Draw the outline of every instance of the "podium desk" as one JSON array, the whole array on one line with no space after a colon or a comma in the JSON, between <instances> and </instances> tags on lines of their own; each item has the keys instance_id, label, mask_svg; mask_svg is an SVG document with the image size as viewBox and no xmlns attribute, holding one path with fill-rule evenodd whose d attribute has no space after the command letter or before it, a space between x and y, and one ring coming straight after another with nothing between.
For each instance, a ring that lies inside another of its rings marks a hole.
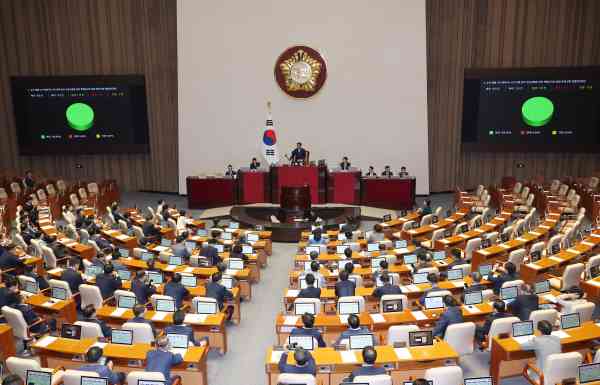
<instances>
[{"instance_id":1,"label":"podium desk","mask_svg":"<svg viewBox=\"0 0 600 385\"><path fill-rule=\"evenodd\" d=\"M265 203L270 202L271 198L270 175L268 171L264 170L251 170L247 168L240 168L238 175L238 195L240 204Z\"/></svg>"},{"instance_id":2,"label":"podium desk","mask_svg":"<svg viewBox=\"0 0 600 385\"><path fill-rule=\"evenodd\" d=\"M397 177L385 178L368 177L361 180L361 204L365 206L369 206L387 209L400 210L408 210L413 208L415 203L415 196L416 180L413 178L401 178Z\"/></svg>"},{"instance_id":3,"label":"podium desk","mask_svg":"<svg viewBox=\"0 0 600 385\"><path fill-rule=\"evenodd\" d=\"M326 203L326 169L321 170L322 167L312 166L295 166L284 165L280 166L275 166L271 167L271 197L272 203L280 203L282 187L301 187L308 185L310 189L311 204L315 204Z\"/></svg>"},{"instance_id":4,"label":"podium desk","mask_svg":"<svg viewBox=\"0 0 600 385\"><path fill-rule=\"evenodd\" d=\"M338 169L329 172L327 185L328 193L328 197L327 201L330 203L355 204L356 205L360 204L360 184L361 170L354 168L346 171Z\"/></svg>"},{"instance_id":5,"label":"podium desk","mask_svg":"<svg viewBox=\"0 0 600 385\"><path fill-rule=\"evenodd\" d=\"M198 209L234 205L237 201L237 180L230 177L212 178L187 177L186 181L187 185L188 207L191 209Z\"/></svg>"}]
</instances>

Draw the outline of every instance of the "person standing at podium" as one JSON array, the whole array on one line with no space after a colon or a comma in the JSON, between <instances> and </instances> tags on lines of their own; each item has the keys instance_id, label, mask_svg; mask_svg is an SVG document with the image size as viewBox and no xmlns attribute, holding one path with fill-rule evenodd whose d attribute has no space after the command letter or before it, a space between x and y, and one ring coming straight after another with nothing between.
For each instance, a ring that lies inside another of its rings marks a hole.
<instances>
[{"instance_id":1,"label":"person standing at podium","mask_svg":"<svg viewBox=\"0 0 600 385\"><path fill-rule=\"evenodd\" d=\"M342 170L349 170L351 166L351 164L349 161L347 156L344 156L342 161L340 164L341 171Z\"/></svg>"},{"instance_id":2,"label":"person standing at podium","mask_svg":"<svg viewBox=\"0 0 600 385\"><path fill-rule=\"evenodd\" d=\"M261 164L257 160L257 158L253 157L251 161L250 166L249 165L250 170L257 170L259 169Z\"/></svg>"},{"instance_id":3,"label":"person standing at podium","mask_svg":"<svg viewBox=\"0 0 600 385\"><path fill-rule=\"evenodd\" d=\"M386 165L383 172L381 173L382 177L392 177L393 175L393 171L392 173L391 169L389 165Z\"/></svg>"},{"instance_id":4,"label":"person standing at podium","mask_svg":"<svg viewBox=\"0 0 600 385\"><path fill-rule=\"evenodd\" d=\"M368 172L365 175L365 176L370 177L376 177L377 175L375 171L374 170L374 166L369 166Z\"/></svg>"},{"instance_id":5,"label":"person standing at podium","mask_svg":"<svg viewBox=\"0 0 600 385\"><path fill-rule=\"evenodd\" d=\"M302 147L302 143L298 142L296 148L292 151L290 160L292 165L302 165L305 163L306 155L306 150Z\"/></svg>"}]
</instances>

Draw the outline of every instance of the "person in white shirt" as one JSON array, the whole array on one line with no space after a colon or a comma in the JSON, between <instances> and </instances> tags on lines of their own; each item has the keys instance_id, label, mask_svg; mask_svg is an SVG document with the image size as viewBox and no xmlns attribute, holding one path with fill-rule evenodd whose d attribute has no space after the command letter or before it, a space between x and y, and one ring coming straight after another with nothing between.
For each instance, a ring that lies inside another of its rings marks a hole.
<instances>
[{"instance_id":1,"label":"person in white shirt","mask_svg":"<svg viewBox=\"0 0 600 385\"><path fill-rule=\"evenodd\" d=\"M553 329L552 325L548 320L543 320L538 323L537 328L540 332L540 336L534 336L532 339L522 343L520 347L524 350L532 350L535 352L536 360L536 365L540 372L543 373L545 360L550 354L557 354L562 352L560 337L551 334ZM530 371L530 375L536 377L535 373Z\"/></svg>"}]
</instances>

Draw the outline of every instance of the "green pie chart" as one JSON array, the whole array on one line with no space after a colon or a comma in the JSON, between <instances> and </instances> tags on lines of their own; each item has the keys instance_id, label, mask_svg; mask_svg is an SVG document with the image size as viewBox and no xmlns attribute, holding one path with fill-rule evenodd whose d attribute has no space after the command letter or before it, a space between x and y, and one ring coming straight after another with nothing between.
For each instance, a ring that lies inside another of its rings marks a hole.
<instances>
[{"instance_id":1,"label":"green pie chart","mask_svg":"<svg viewBox=\"0 0 600 385\"><path fill-rule=\"evenodd\" d=\"M554 112L554 104L549 98L541 96L537 96L528 99L523 104L521 110L523 120L528 126L539 127L546 125L552 119Z\"/></svg>"},{"instance_id":2,"label":"green pie chart","mask_svg":"<svg viewBox=\"0 0 600 385\"><path fill-rule=\"evenodd\" d=\"M92 127L94 120L94 111L90 105L81 102L77 102L70 105L66 110L66 118L68 123L70 127L78 131L85 131Z\"/></svg>"}]
</instances>

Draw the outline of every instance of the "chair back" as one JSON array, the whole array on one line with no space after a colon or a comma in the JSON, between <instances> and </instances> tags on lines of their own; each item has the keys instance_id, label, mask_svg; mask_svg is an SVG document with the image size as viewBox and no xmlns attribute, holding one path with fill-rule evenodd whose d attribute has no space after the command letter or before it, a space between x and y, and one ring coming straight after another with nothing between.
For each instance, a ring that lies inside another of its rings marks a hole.
<instances>
[{"instance_id":1,"label":"chair back","mask_svg":"<svg viewBox=\"0 0 600 385\"><path fill-rule=\"evenodd\" d=\"M553 385L562 383L563 380L571 378L578 378L578 368L582 363L582 357L580 353L576 352L572 352L568 353L549 354L546 358L544 364L543 377L544 375L544 385Z\"/></svg>"},{"instance_id":2,"label":"chair back","mask_svg":"<svg viewBox=\"0 0 600 385\"><path fill-rule=\"evenodd\" d=\"M12 308L8 306L3 306L1 310L4 317L9 325L11 326L13 335L20 339L29 339L28 326L22 314L19 310Z\"/></svg>"},{"instance_id":3,"label":"chair back","mask_svg":"<svg viewBox=\"0 0 600 385\"><path fill-rule=\"evenodd\" d=\"M561 243L563 239L563 235L559 234L556 235L550 238L550 239L548 242L546 249L547 252L546 252L548 256L552 255L552 247L557 244L559 244Z\"/></svg>"},{"instance_id":4,"label":"chair back","mask_svg":"<svg viewBox=\"0 0 600 385\"><path fill-rule=\"evenodd\" d=\"M299 384L306 385L317 385L316 378L312 375L308 374L286 373L282 373L278 376L276 384L281 385L295 385Z\"/></svg>"},{"instance_id":5,"label":"chair back","mask_svg":"<svg viewBox=\"0 0 600 385\"><path fill-rule=\"evenodd\" d=\"M459 264L461 265L456 265L452 268L457 269L461 269L463 272L463 277L464 277L468 276L471 272L472 267L471 264Z\"/></svg>"},{"instance_id":6,"label":"chair back","mask_svg":"<svg viewBox=\"0 0 600 385\"><path fill-rule=\"evenodd\" d=\"M69 196L70 201L74 208L78 208L80 205L79 199L78 198L76 194L72 193Z\"/></svg>"},{"instance_id":7,"label":"chair back","mask_svg":"<svg viewBox=\"0 0 600 385\"><path fill-rule=\"evenodd\" d=\"M56 196L56 191L54 187L55 186L51 184L47 184L49 185L46 185L46 191L48 196L53 198L54 197Z\"/></svg>"},{"instance_id":8,"label":"chair back","mask_svg":"<svg viewBox=\"0 0 600 385\"><path fill-rule=\"evenodd\" d=\"M521 264L522 264L526 254L526 250L523 248L519 248L521 249L514 250L509 254L508 261L513 263L518 271L520 271Z\"/></svg>"},{"instance_id":9,"label":"chair back","mask_svg":"<svg viewBox=\"0 0 600 385\"><path fill-rule=\"evenodd\" d=\"M383 312L383 303L384 301L395 300L401 300L402 305L402 309L409 309L409 304L410 304L407 296L403 294L387 294L382 296L380 300L379 305L380 312Z\"/></svg>"},{"instance_id":10,"label":"chair back","mask_svg":"<svg viewBox=\"0 0 600 385\"><path fill-rule=\"evenodd\" d=\"M67 297L67 298L71 298L73 295L69 286L68 282L62 280L54 279L50 279L48 282L50 288L57 287L62 289L66 291Z\"/></svg>"},{"instance_id":11,"label":"chair back","mask_svg":"<svg viewBox=\"0 0 600 385\"><path fill-rule=\"evenodd\" d=\"M465 248L465 259L469 260L469 262L472 258L472 255L473 251L478 250L481 246L481 238L474 238L467 241Z\"/></svg>"},{"instance_id":12,"label":"chair back","mask_svg":"<svg viewBox=\"0 0 600 385\"><path fill-rule=\"evenodd\" d=\"M512 334L512 324L516 322L520 322L520 319L517 317L506 317L504 318L499 318L492 321L488 335L488 340L487 351L491 350L491 346L493 337L497 337L500 334Z\"/></svg>"},{"instance_id":13,"label":"chair back","mask_svg":"<svg viewBox=\"0 0 600 385\"><path fill-rule=\"evenodd\" d=\"M160 372L138 371L132 371L127 374L126 380L127 384L132 385L137 385L139 380L156 381L165 381L164 375Z\"/></svg>"},{"instance_id":14,"label":"chair back","mask_svg":"<svg viewBox=\"0 0 600 385\"><path fill-rule=\"evenodd\" d=\"M392 345L398 342L404 342L408 347L409 341L409 332L418 331L421 329L416 325L394 325L389 327L386 340L386 345Z\"/></svg>"},{"instance_id":15,"label":"chair back","mask_svg":"<svg viewBox=\"0 0 600 385\"><path fill-rule=\"evenodd\" d=\"M18 375L25 383L26 379L26 375L28 370L33 370L40 371L41 367L40 363L34 359L21 358L19 357L14 356L6 358L6 364L7 368L10 373Z\"/></svg>"},{"instance_id":16,"label":"chair back","mask_svg":"<svg viewBox=\"0 0 600 385\"><path fill-rule=\"evenodd\" d=\"M69 369L64 372L63 377L63 385L80 385L81 381L81 377L100 377L98 373L89 371L83 371Z\"/></svg>"},{"instance_id":17,"label":"chair back","mask_svg":"<svg viewBox=\"0 0 600 385\"><path fill-rule=\"evenodd\" d=\"M103 300L100 290L97 286L93 285L83 284L79 287L80 292L81 304L81 308L84 308L89 305L93 305L95 309L99 309L102 306Z\"/></svg>"},{"instance_id":18,"label":"chair back","mask_svg":"<svg viewBox=\"0 0 600 385\"><path fill-rule=\"evenodd\" d=\"M584 322L591 321L594 313L595 308L596 304L592 302L588 302L580 304L575 305L573 308L574 312L579 313L580 317L580 321L583 323Z\"/></svg>"},{"instance_id":19,"label":"chair back","mask_svg":"<svg viewBox=\"0 0 600 385\"><path fill-rule=\"evenodd\" d=\"M143 240L144 236L143 230L138 226L134 226L136 225L132 226L133 232L138 242L140 242Z\"/></svg>"},{"instance_id":20,"label":"chair back","mask_svg":"<svg viewBox=\"0 0 600 385\"><path fill-rule=\"evenodd\" d=\"M122 325L122 329L127 330L131 330L133 333L133 343L144 343L149 344L153 342L155 338L154 337L154 333L152 328L153 327L146 323L127 322Z\"/></svg>"},{"instance_id":21,"label":"chair back","mask_svg":"<svg viewBox=\"0 0 600 385\"><path fill-rule=\"evenodd\" d=\"M356 376L353 380L354 383L362 384L377 385L392 385L392 376L385 374L380 375L362 376Z\"/></svg>"},{"instance_id":22,"label":"chair back","mask_svg":"<svg viewBox=\"0 0 600 385\"><path fill-rule=\"evenodd\" d=\"M430 225L432 222L433 215L431 214L427 214L422 217L420 224L420 226L423 226Z\"/></svg>"},{"instance_id":23,"label":"chair back","mask_svg":"<svg viewBox=\"0 0 600 385\"><path fill-rule=\"evenodd\" d=\"M58 179L56 183L57 188L60 195L64 195L65 191L66 193L67 186L66 188L66 183L62 180Z\"/></svg>"},{"instance_id":24,"label":"chair back","mask_svg":"<svg viewBox=\"0 0 600 385\"><path fill-rule=\"evenodd\" d=\"M78 189L78 193L80 198L85 201L88 198L87 191L82 187Z\"/></svg>"},{"instance_id":25,"label":"chair back","mask_svg":"<svg viewBox=\"0 0 600 385\"><path fill-rule=\"evenodd\" d=\"M552 326L555 324L558 318L559 312L554 309L544 309L540 310L535 310L531 312L529 318L533 323L535 329L537 329L537 326L540 321L544 320L550 322Z\"/></svg>"},{"instance_id":26,"label":"chair back","mask_svg":"<svg viewBox=\"0 0 600 385\"><path fill-rule=\"evenodd\" d=\"M114 295L115 299L115 303L117 303L118 304L120 296L121 297L131 297L136 298L135 293L132 292L127 290L115 290Z\"/></svg>"},{"instance_id":27,"label":"chair back","mask_svg":"<svg viewBox=\"0 0 600 385\"><path fill-rule=\"evenodd\" d=\"M463 385L463 374L462 369L458 366L448 366L446 367L439 367L427 369L424 374L424 378L427 380L431 380L433 384L454 385Z\"/></svg>"},{"instance_id":28,"label":"chair back","mask_svg":"<svg viewBox=\"0 0 600 385\"><path fill-rule=\"evenodd\" d=\"M562 290L576 286L579 286L581 279L582 274L586 266L582 263L577 263L575 264L571 264L566 267L563 273L562 280L562 285L561 290Z\"/></svg>"},{"instance_id":29,"label":"chair back","mask_svg":"<svg viewBox=\"0 0 600 385\"><path fill-rule=\"evenodd\" d=\"M314 304L316 313L317 314L321 313L321 300L318 298L297 298L294 300L294 304Z\"/></svg>"},{"instance_id":30,"label":"chair back","mask_svg":"<svg viewBox=\"0 0 600 385\"><path fill-rule=\"evenodd\" d=\"M475 324L472 322L465 322L461 323L452 324L448 326L444 335L444 339L458 354L460 356L473 353L473 342L475 334Z\"/></svg>"},{"instance_id":31,"label":"chair back","mask_svg":"<svg viewBox=\"0 0 600 385\"><path fill-rule=\"evenodd\" d=\"M89 338L96 339L104 336L103 335L102 330L99 324L92 322L81 321L77 321L73 324L81 326L81 338Z\"/></svg>"}]
</instances>

